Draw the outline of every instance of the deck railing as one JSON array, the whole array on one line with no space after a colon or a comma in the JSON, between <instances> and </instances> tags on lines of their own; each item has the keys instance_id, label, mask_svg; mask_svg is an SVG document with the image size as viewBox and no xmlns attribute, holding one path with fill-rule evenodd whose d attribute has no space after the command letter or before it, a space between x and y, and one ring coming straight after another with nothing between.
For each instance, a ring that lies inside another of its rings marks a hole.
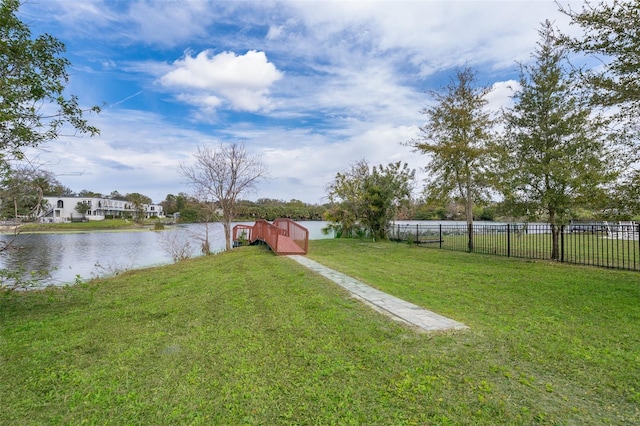
<instances>
[{"instance_id":1,"label":"deck railing","mask_svg":"<svg viewBox=\"0 0 640 426\"><path fill-rule=\"evenodd\" d=\"M232 240L235 244L235 242L241 243L244 241L249 242L254 241L253 235L253 231L254 227L251 225L238 224L233 227L233 235Z\"/></svg>"},{"instance_id":2,"label":"deck railing","mask_svg":"<svg viewBox=\"0 0 640 426\"><path fill-rule=\"evenodd\" d=\"M308 230L290 219L276 219L273 224L262 219L256 221L253 226L247 225L236 225L233 229L233 242L245 240L251 243L260 240L266 243L277 253L279 253L280 243L280 236L287 236L299 247L303 250L305 254L308 253Z\"/></svg>"},{"instance_id":3,"label":"deck railing","mask_svg":"<svg viewBox=\"0 0 640 426\"><path fill-rule=\"evenodd\" d=\"M309 231L294 221L289 219L276 219L273 224L280 229L285 230L287 235L303 250L305 254L308 253L308 249Z\"/></svg>"},{"instance_id":4,"label":"deck railing","mask_svg":"<svg viewBox=\"0 0 640 426\"><path fill-rule=\"evenodd\" d=\"M265 220L257 220L254 226L254 239L258 239L263 241L267 243L274 251L276 254L278 251L278 244L279 236L285 234L285 231L278 228Z\"/></svg>"}]
</instances>

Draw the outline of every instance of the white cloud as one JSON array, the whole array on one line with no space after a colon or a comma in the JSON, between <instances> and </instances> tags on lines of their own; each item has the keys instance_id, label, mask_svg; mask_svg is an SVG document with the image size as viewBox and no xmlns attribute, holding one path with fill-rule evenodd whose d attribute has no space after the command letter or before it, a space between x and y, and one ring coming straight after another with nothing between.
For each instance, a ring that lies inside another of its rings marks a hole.
<instances>
[{"instance_id":1,"label":"white cloud","mask_svg":"<svg viewBox=\"0 0 640 426\"><path fill-rule=\"evenodd\" d=\"M137 27L135 36L138 41L143 40L149 43L164 45L175 45L183 42L194 36L202 36L206 34L206 27L214 18L213 11L209 4L200 0L189 0L177 2L144 0L130 3L130 8L127 14L130 21Z\"/></svg>"},{"instance_id":2,"label":"white cloud","mask_svg":"<svg viewBox=\"0 0 640 426\"><path fill-rule=\"evenodd\" d=\"M271 26L266 36L267 40L277 40L282 35L284 28L283 24L279 26Z\"/></svg>"},{"instance_id":3,"label":"white cloud","mask_svg":"<svg viewBox=\"0 0 640 426\"><path fill-rule=\"evenodd\" d=\"M201 96L195 95L182 94L178 96L178 100L187 103L199 106L205 109L215 109L221 105L223 101L219 97L212 95L205 95Z\"/></svg>"},{"instance_id":4,"label":"white cloud","mask_svg":"<svg viewBox=\"0 0 640 426\"><path fill-rule=\"evenodd\" d=\"M520 83L515 80L509 80L505 81L497 82L492 85L491 90L486 97L488 104L488 108L495 111L499 111L502 108L512 107L513 103L512 97L520 88Z\"/></svg>"},{"instance_id":5,"label":"white cloud","mask_svg":"<svg viewBox=\"0 0 640 426\"><path fill-rule=\"evenodd\" d=\"M252 50L243 55L237 55L232 52L223 52L214 56L211 50L201 51L195 58L189 52L181 59L174 62L174 69L161 77L160 81L163 86L170 88L185 89L191 93L197 93L202 96L209 96L221 97L227 100L235 110L252 111L269 110L270 102L268 97L270 87L283 76L282 72L278 71L274 64L268 61L265 53ZM181 99L188 99L184 95Z\"/></svg>"},{"instance_id":6,"label":"white cloud","mask_svg":"<svg viewBox=\"0 0 640 426\"><path fill-rule=\"evenodd\" d=\"M569 18L560 14L554 1L515 1L496 2L478 1L425 1L403 2L382 1L334 2L286 2L305 25L309 34L319 46L320 50L334 56L341 47L364 49L371 55L389 54L401 52L419 69L422 76L428 76L438 71L464 65L491 64L495 67L511 67L515 60L526 61L538 37L536 31L545 19L552 19L558 25L566 28Z\"/></svg>"},{"instance_id":7,"label":"white cloud","mask_svg":"<svg viewBox=\"0 0 640 426\"><path fill-rule=\"evenodd\" d=\"M101 135L94 137L62 137L28 153L28 158L35 158L53 172L64 185L77 192L84 189L107 194L114 190L124 193L139 192L149 196L158 202L164 199L168 193L188 192L188 188L178 172L179 162L191 160L190 153L195 150L196 144L215 143L215 139L206 134L168 124L165 118L156 114L124 109L104 110L90 121L101 130Z\"/></svg>"},{"instance_id":8,"label":"white cloud","mask_svg":"<svg viewBox=\"0 0 640 426\"><path fill-rule=\"evenodd\" d=\"M300 129L271 131L260 134L259 128L248 134L247 149L258 154L270 170L270 180L262 183L259 192L261 196L286 200L294 198L314 203L325 203L326 187L334 178L337 172L346 170L355 162L361 159L366 159L370 165L386 164L398 161L407 162L410 167L417 169L424 165L425 159L410 148L399 144L417 135L417 127L386 124L372 125L360 122L355 124L360 128L352 134L341 135L340 141L335 141L335 135L314 133L311 129Z\"/></svg>"},{"instance_id":9,"label":"white cloud","mask_svg":"<svg viewBox=\"0 0 640 426\"><path fill-rule=\"evenodd\" d=\"M80 30L84 34L88 33L91 29L96 30L96 28L104 28L120 19L117 13L109 9L106 5L104 1L98 0L90 2L70 2L66 1L50 2L41 3L37 6L50 8L47 14L49 18L54 17L60 21L72 26L76 31Z\"/></svg>"}]
</instances>

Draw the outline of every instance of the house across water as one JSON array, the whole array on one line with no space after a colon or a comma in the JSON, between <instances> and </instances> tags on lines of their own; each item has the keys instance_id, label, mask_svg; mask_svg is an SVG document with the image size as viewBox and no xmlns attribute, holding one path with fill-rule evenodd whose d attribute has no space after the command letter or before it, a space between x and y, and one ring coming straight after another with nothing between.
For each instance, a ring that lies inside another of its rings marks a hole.
<instances>
[{"instance_id":1,"label":"house across water","mask_svg":"<svg viewBox=\"0 0 640 426\"><path fill-rule=\"evenodd\" d=\"M162 205L156 204L143 204L137 205L129 201L95 197L44 197L48 205L40 216L41 222L66 222L86 220L101 220L113 218L137 218L141 216L146 219L153 218L163 218L164 216Z\"/></svg>"}]
</instances>

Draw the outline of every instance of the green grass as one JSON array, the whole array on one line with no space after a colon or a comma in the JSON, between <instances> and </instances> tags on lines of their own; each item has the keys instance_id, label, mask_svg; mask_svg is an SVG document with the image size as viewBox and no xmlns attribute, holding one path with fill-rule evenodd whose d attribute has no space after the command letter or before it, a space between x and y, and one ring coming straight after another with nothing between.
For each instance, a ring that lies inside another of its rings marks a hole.
<instances>
[{"instance_id":1,"label":"green grass","mask_svg":"<svg viewBox=\"0 0 640 426\"><path fill-rule=\"evenodd\" d=\"M577 264L593 265L632 270L640 270L640 244L639 240L607 238L601 234L594 235L590 234L574 233L562 235L561 247L564 243L564 251L562 255L565 262ZM506 233L483 234L479 233L474 236L474 253L493 254L515 257L539 259L551 259L552 249L552 236L548 234L530 234L526 235L514 234L508 239ZM468 251L468 237L464 234L443 234L442 242L438 242L439 235L436 231L432 236L421 236L422 239L436 241L423 245L428 248L433 247L457 251Z\"/></svg>"},{"instance_id":2,"label":"green grass","mask_svg":"<svg viewBox=\"0 0 640 426\"><path fill-rule=\"evenodd\" d=\"M142 224L138 224L132 220L116 219L104 219L106 220L81 222L57 223L39 223L25 224L20 226L19 231L28 233L33 232L76 232L102 230L124 230L149 229L150 226L153 227L157 220L147 220Z\"/></svg>"},{"instance_id":3,"label":"green grass","mask_svg":"<svg viewBox=\"0 0 640 426\"><path fill-rule=\"evenodd\" d=\"M125 273L115 277L60 291L0 295L0 424L513 424L632 424L640 422L640 276L636 273L519 260L412 247L408 245L341 240L311 241L310 257L390 293L467 324L470 330L422 335L383 316L352 299L337 286L284 257L276 257L262 247L246 247L230 253L190 260L174 265Z\"/></svg>"}]
</instances>

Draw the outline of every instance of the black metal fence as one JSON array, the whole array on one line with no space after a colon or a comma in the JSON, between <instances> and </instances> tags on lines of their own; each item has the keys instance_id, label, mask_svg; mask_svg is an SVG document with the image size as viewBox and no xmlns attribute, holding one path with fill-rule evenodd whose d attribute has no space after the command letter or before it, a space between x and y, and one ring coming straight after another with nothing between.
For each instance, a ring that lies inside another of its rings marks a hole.
<instances>
[{"instance_id":1,"label":"black metal fence","mask_svg":"<svg viewBox=\"0 0 640 426\"><path fill-rule=\"evenodd\" d=\"M534 259L551 260L575 264L640 271L640 224L628 223L609 224L605 222L600 223L561 226L557 238L557 251L554 259L553 252L553 239L551 227L547 224L473 224L472 230L473 246L472 252L502 256ZM466 224L393 224L387 230L389 238L394 241L402 241L428 247L459 251L469 251L469 232Z\"/></svg>"}]
</instances>

